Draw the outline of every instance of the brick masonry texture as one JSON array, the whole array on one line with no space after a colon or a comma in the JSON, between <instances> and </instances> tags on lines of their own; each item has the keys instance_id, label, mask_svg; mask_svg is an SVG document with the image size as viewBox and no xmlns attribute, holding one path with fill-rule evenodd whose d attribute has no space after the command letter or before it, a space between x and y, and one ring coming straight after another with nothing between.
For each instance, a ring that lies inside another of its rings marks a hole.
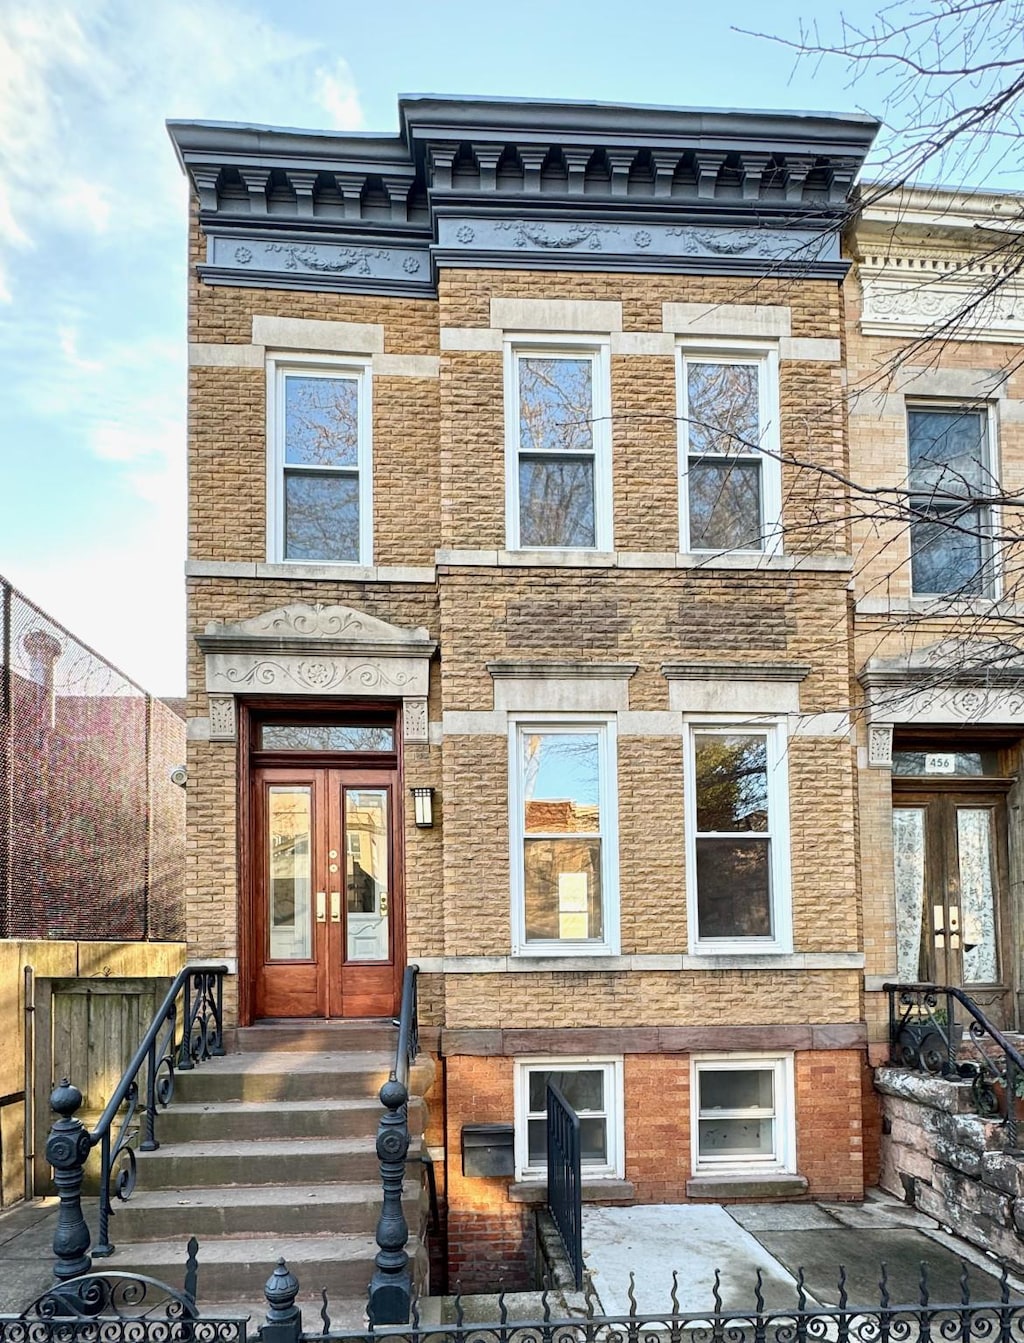
<instances>
[{"instance_id":1,"label":"brick masonry texture","mask_svg":"<svg viewBox=\"0 0 1024 1343\"><path fill-rule=\"evenodd\" d=\"M661 664L682 661L798 662L811 669L798 688L802 713L840 712L851 703L850 608L846 572L456 566L441 564L434 584L198 577L189 581L189 688L191 717L207 714L203 662L193 637L212 620L237 620L294 602L342 603L404 627L425 626L442 650L431 674L429 718L436 730L446 712L492 712L495 686L485 664L498 660L638 663L628 689L630 710L667 711L670 691ZM788 305L794 337L843 338L840 290L825 282L446 269L436 301L204 286L190 277L190 340L247 345L254 314L383 325L386 353L439 356L438 378L373 376L374 563L431 566L438 549L505 549L505 461L503 357L495 351L440 350L440 327L489 327L491 297L621 300L625 331L661 333L663 302ZM847 1024L863 1016L858 970L603 971L421 975L420 1019L450 1029L545 1027ZM441 744L403 748L408 957L507 956L511 948L507 737L448 734ZM261 563L266 556L266 379L263 370L228 366L190 370L190 558ZM533 1213L507 1199L507 1181L467 1180L461 1174L461 1128L466 1122L508 1122L513 1116L513 1063L508 1057L447 1057L432 1101L429 1140L448 1151L443 1179L451 1282L467 1290L493 1285L497 1264L509 1289L533 1283ZM681 738L619 734L617 772L622 951L643 956L688 950ZM853 750L844 737L793 737L788 746L794 945L798 952L856 952L861 947ZM618 551L675 552L679 545L678 451L675 359L668 354L611 357L614 546ZM831 472L845 469L846 446L840 365L783 360L780 375L785 550L812 555L843 555L851 547L845 511ZM190 746L188 899L191 955L235 955L238 943L237 763L233 744L194 742ZM812 1197L855 1198L863 1189L862 1050L813 1050L796 1055L797 1160ZM690 1173L689 1056L629 1054L625 1059L627 1171L641 1201L683 1198ZM435 786L435 827L421 832L412 823L407 788L415 782ZM193 260L203 251L195 230Z\"/></svg>"}]
</instances>

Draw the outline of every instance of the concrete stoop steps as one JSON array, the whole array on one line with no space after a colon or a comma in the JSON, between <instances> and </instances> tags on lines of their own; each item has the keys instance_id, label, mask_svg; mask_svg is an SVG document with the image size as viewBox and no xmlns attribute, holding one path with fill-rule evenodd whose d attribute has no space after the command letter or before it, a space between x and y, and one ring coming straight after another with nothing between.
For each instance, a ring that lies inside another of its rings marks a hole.
<instances>
[{"instance_id":1,"label":"concrete stoop steps","mask_svg":"<svg viewBox=\"0 0 1024 1343\"><path fill-rule=\"evenodd\" d=\"M374 1237L381 1196L374 1137L383 1111L376 1094L393 1064L397 1032L390 1022L263 1024L232 1033L227 1042L231 1053L176 1076L173 1102L158 1120L159 1150L138 1154L138 1186L128 1203L116 1204L110 1232L117 1251L105 1264L115 1271L137 1271L177 1286L183 1279L188 1238L199 1238L199 1303L202 1308L252 1312L255 1324L265 1311L264 1284L282 1255L301 1282L300 1303L307 1313L320 1308L322 1289L328 1292L332 1319L354 1323L361 1319L377 1246ZM407 1221L414 1232L420 1223L421 1191L416 1167L411 1165L405 1198ZM410 1102L411 1158L419 1155L424 1105L417 1098ZM426 1069L417 1064L410 1089L421 1095L427 1084ZM414 1256L419 1248L413 1237L407 1249Z\"/></svg>"}]
</instances>

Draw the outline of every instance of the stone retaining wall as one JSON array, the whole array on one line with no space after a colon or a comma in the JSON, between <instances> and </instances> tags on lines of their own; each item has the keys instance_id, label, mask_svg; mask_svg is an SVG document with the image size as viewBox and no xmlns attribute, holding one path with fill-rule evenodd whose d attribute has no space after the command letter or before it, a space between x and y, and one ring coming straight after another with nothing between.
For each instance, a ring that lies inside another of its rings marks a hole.
<instances>
[{"instance_id":1,"label":"stone retaining wall","mask_svg":"<svg viewBox=\"0 0 1024 1343\"><path fill-rule=\"evenodd\" d=\"M967 1241L1019 1268L1024 1266L1024 1159L1007 1151L1002 1121L984 1119L975 1114L969 1084L882 1067L874 1075L882 1106L881 1187L933 1217Z\"/></svg>"}]
</instances>

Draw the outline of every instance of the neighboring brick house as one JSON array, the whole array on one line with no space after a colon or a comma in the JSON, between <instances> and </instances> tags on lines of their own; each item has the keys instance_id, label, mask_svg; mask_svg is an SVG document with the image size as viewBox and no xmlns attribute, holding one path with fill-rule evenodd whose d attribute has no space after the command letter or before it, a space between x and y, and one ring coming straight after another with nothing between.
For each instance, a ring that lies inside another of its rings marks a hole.
<instances>
[{"instance_id":1,"label":"neighboring brick house","mask_svg":"<svg viewBox=\"0 0 1024 1343\"><path fill-rule=\"evenodd\" d=\"M864 926L866 1010L875 1062L884 1057L887 1007L881 985L894 979L963 985L996 1024L1012 1029L1019 1023L1021 916L1020 742L1024 726L1020 640L1020 502L1024 479L1024 290L1016 273L1022 199L1000 193L910 189L885 196L873 190L847 239L855 264L845 284L851 478L889 496L854 496L854 664L856 675L859 817Z\"/></svg>"},{"instance_id":2,"label":"neighboring brick house","mask_svg":"<svg viewBox=\"0 0 1024 1343\"><path fill-rule=\"evenodd\" d=\"M847 460L839 232L853 181L877 127L869 118L415 97L401 102L399 135L369 136L174 122L170 131L196 192L190 258L189 825L188 934L193 955L238 958L229 1009L237 1018L392 1015L403 964L419 963L421 1019L439 1032L439 1095L430 1140L444 1165L450 1269L469 1286L473 1259L501 1258L513 1277L530 1252L528 1208L543 1167L543 1076L557 1072L582 1115L589 1197L646 1202L775 1196L857 1199L864 1189L861 1096L867 1074L855 765L849 725L851 540L843 489ZM486 1180L462 1174L462 1127L478 1122L515 1123L515 1175ZM411 788L433 788L433 827L416 827Z\"/></svg>"}]
</instances>

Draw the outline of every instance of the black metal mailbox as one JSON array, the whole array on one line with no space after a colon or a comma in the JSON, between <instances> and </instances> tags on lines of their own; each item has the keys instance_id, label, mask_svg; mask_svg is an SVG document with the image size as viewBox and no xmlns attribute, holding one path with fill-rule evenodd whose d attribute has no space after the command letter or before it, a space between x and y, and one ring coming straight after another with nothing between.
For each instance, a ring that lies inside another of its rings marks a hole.
<instances>
[{"instance_id":1,"label":"black metal mailbox","mask_svg":"<svg viewBox=\"0 0 1024 1343\"><path fill-rule=\"evenodd\" d=\"M514 1129L512 1124L469 1124L462 1127L462 1172L465 1177L497 1177L515 1175L514 1143Z\"/></svg>"}]
</instances>

